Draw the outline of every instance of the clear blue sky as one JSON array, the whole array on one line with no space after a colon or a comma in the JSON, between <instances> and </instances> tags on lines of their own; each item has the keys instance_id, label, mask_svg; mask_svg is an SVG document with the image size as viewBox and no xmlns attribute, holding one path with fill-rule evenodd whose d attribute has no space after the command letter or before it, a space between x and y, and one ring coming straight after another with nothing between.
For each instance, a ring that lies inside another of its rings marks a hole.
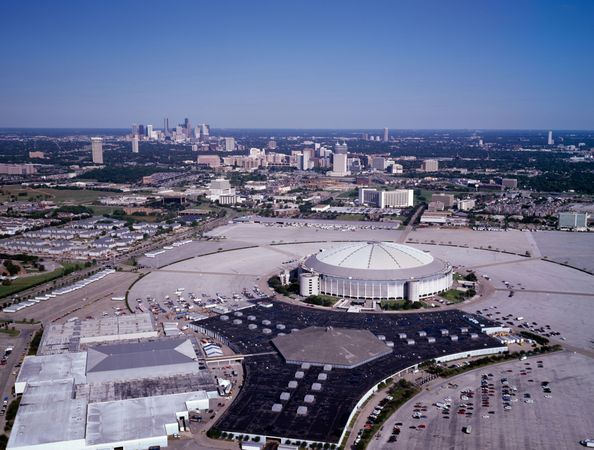
<instances>
[{"instance_id":1,"label":"clear blue sky","mask_svg":"<svg viewBox=\"0 0 594 450\"><path fill-rule=\"evenodd\" d=\"M217 127L412 128L509 128L594 129L594 0L543 0L329 1L252 0L166 1L136 0L60 1L3 0L0 9L0 127L128 127L132 122L160 125L166 115L172 123L185 117Z\"/></svg>"}]
</instances>

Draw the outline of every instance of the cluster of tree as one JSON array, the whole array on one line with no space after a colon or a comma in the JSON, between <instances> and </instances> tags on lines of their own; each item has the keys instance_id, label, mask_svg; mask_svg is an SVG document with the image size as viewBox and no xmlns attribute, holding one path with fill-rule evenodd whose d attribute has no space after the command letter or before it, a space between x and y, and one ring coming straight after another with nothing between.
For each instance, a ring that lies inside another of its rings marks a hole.
<instances>
[{"instance_id":1,"label":"cluster of tree","mask_svg":"<svg viewBox=\"0 0 594 450\"><path fill-rule=\"evenodd\" d=\"M337 299L333 297L322 295L312 295L307 297L304 301L305 303L328 307L332 306L336 303Z\"/></svg>"},{"instance_id":2,"label":"cluster of tree","mask_svg":"<svg viewBox=\"0 0 594 450\"><path fill-rule=\"evenodd\" d=\"M384 300L380 302L380 307L384 310L411 310L420 309L424 306L419 302L412 302L405 300Z\"/></svg>"},{"instance_id":3,"label":"cluster of tree","mask_svg":"<svg viewBox=\"0 0 594 450\"><path fill-rule=\"evenodd\" d=\"M292 294L297 294L299 291L299 283L294 281L287 285L283 285L280 280L279 276L272 276L268 281L268 285L276 292L282 295L288 296Z\"/></svg>"},{"instance_id":4,"label":"cluster of tree","mask_svg":"<svg viewBox=\"0 0 594 450\"><path fill-rule=\"evenodd\" d=\"M144 177L152 174L158 171L163 173L170 170L161 168L157 169L151 166L147 167L143 166L138 167L118 166L115 167L106 167L90 171L85 174L85 179L93 179L99 182L126 183L135 183L140 181Z\"/></svg>"},{"instance_id":5,"label":"cluster of tree","mask_svg":"<svg viewBox=\"0 0 594 450\"><path fill-rule=\"evenodd\" d=\"M6 259L3 264L8 274L8 275L13 276L17 274L18 274L21 269L18 265L14 264L12 260L8 259Z\"/></svg>"}]
</instances>

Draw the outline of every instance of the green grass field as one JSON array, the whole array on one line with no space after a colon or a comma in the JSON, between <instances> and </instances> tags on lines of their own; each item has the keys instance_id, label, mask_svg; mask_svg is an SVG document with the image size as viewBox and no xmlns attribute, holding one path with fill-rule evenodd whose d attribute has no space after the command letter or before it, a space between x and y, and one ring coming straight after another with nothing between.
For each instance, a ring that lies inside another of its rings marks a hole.
<instances>
[{"instance_id":1,"label":"green grass field","mask_svg":"<svg viewBox=\"0 0 594 450\"><path fill-rule=\"evenodd\" d=\"M0 298L2 298L19 292L27 289L36 285L38 285L57 278L61 276L63 272L63 269L58 269L51 272L39 275L25 277L16 279L9 286L0 285Z\"/></svg>"},{"instance_id":2,"label":"green grass field","mask_svg":"<svg viewBox=\"0 0 594 450\"><path fill-rule=\"evenodd\" d=\"M462 302L465 298L464 293L456 289L451 289L447 291L440 294L441 297L453 303L455 303Z\"/></svg>"},{"instance_id":3,"label":"green grass field","mask_svg":"<svg viewBox=\"0 0 594 450\"><path fill-rule=\"evenodd\" d=\"M11 196L16 196L17 200L28 201L47 200L51 200L57 203L91 203L95 201L100 197L118 195L116 192L90 190L80 189L74 190L43 188L33 188L23 187L19 185L4 186L0 190L0 201L9 201Z\"/></svg>"},{"instance_id":4,"label":"green grass field","mask_svg":"<svg viewBox=\"0 0 594 450\"><path fill-rule=\"evenodd\" d=\"M56 270L38 275L29 276L16 279L9 286L0 285L0 299L22 291L34 286L59 278L66 271L67 273L82 268L81 264L73 263L62 263L63 267L56 269Z\"/></svg>"},{"instance_id":5,"label":"green grass field","mask_svg":"<svg viewBox=\"0 0 594 450\"><path fill-rule=\"evenodd\" d=\"M432 197L432 192L424 189L420 189L420 193L418 196L415 191L414 200L414 204L417 205L423 201L418 198L420 197L424 197L424 201L428 203L431 201Z\"/></svg>"}]
</instances>

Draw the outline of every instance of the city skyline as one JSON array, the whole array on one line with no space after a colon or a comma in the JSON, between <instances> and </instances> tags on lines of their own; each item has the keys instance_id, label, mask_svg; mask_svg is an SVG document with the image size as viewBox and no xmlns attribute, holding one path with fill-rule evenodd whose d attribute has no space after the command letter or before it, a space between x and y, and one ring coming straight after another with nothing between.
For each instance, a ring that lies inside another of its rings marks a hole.
<instances>
[{"instance_id":1,"label":"city skyline","mask_svg":"<svg viewBox=\"0 0 594 450\"><path fill-rule=\"evenodd\" d=\"M0 22L0 37L12 44L4 49L5 68L0 75L0 127L64 127L123 128L134 122L159 124L159 118L187 115L227 128L272 128L509 129L594 129L594 98L589 81L594 78L594 63L584 56L594 53L594 44L586 31L594 12L594 4L583 0L559 4L501 2L480 6L464 1L453 5L432 1L411 4L377 1L367 9L354 2L308 2L292 5L266 2L217 5L192 2L177 2L164 12L160 2L97 3L55 2L8 3ZM91 23L105 24L97 30L90 27Z\"/></svg>"}]
</instances>

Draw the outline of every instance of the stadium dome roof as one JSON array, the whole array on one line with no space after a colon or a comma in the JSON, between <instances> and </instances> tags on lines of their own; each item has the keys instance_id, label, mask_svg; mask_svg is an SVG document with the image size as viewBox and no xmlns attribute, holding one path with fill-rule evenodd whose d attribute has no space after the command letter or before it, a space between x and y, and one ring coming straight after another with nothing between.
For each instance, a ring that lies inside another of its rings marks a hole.
<instances>
[{"instance_id":1,"label":"stadium dome roof","mask_svg":"<svg viewBox=\"0 0 594 450\"><path fill-rule=\"evenodd\" d=\"M429 254L415 248L399 244L387 242L358 242L333 249L321 252L316 256L318 260L324 263L340 267L354 269L387 270L406 269L427 265L433 261L433 257Z\"/></svg>"},{"instance_id":2,"label":"stadium dome roof","mask_svg":"<svg viewBox=\"0 0 594 450\"><path fill-rule=\"evenodd\" d=\"M320 252L311 256L305 261L304 266L315 272L335 276L374 280L382 279L383 280L400 279L437 274L449 269L449 265L427 253L415 248L400 244L388 242L355 242Z\"/></svg>"}]
</instances>

